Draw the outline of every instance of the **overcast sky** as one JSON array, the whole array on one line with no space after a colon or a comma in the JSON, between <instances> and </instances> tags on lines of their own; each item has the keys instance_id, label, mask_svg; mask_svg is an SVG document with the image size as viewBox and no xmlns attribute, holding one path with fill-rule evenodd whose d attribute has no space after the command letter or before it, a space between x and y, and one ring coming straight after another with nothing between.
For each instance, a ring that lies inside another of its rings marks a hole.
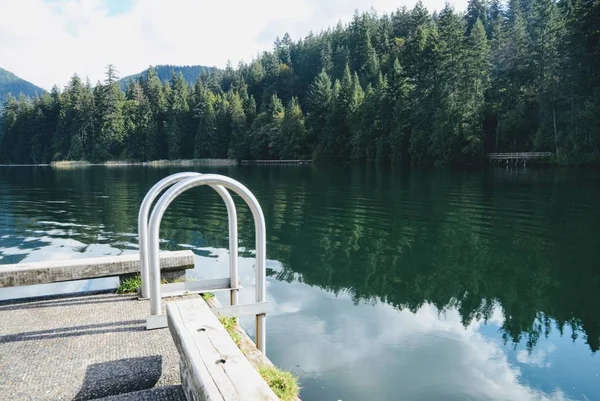
<instances>
[{"instance_id":1,"label":"overcast sky","mask_svg":"<svg viewBox=\"0 0 600 401\"><path fill-rule=\"evenodd\" d=\"M74 72L93 81L102 80L106 64L115 64L122 77L138 72L149 66L159 64L224 66L229 59L236 65L241 60L249 61L259 51L271 48L276 36L289 32L294 40L307 35L311 30L317 32L335 24L338 20L349 21L355 9L364 11L374 7L379 13L390 12L403 5L414 6L415 0L176 0L0 0L0 66L35 84L48 89L54 84L63 86ZM422 0L431 11L444 7L445 0ZM464 10L467 0L451 0L456 10Z\"/></svg>"}]
</instances>

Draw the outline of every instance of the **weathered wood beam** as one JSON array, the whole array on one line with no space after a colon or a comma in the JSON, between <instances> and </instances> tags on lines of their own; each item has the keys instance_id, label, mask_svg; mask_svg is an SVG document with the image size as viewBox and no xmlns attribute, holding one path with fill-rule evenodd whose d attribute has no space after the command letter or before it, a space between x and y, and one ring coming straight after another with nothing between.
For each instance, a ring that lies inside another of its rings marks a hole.
<instances>
[{"instance_id":1,"label":"weathered wood beam","mask_svg":"<svg viewBox=\"0 0 600 401\"><path fill-rule=\"evenodd\" d=\"M51 261L4 265L0 265L0 288L49 283L117 276L124 276L140 272L139 253L126 255ZM180 272L194 267L194 253L188 250L160 253L160 264L162 272Z\"/></svg>"}]
</instances>

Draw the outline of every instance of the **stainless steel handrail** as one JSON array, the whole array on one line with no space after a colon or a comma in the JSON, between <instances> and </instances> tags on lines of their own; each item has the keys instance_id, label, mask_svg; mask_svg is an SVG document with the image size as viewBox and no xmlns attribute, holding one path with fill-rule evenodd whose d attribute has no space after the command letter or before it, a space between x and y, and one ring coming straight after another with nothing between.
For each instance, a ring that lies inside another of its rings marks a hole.
<instances>
[{"instance_id":1,"label":"stainless steel handrail","mask_svg":"<svg viewBox=\"0 0 600 401\"><path fill-rule=\"evenodd\" d=\"M144 198L140 207L138 215L138 238L140 253L140 271L142 284L141 289L141 296L147 299L150 295L150 278L148 242L147 237L150 209L154 201L162 191L180 181L188 178L201 176L201 173L193 172L183 172L171 175L161 180L150 189ZM237 213L232 197L226 189L218 185L211 185L223 200L226 206L228 215L229 245L230 287L232 288L230 297L231 305L237 305L239 288L238 260Z\"/></svg>"},{"instance_id":2,"label":"stainless steel handrail","mask_svg":"<svg viewBox=\"0 0 600 401\"><path fill-rule=\"evenodd\" d=\"M160 283L159 238L160 225L165 212L171 203L181 194L191 188L204 185L215 187L220 186L239 194L249 207L254 218L256 235L256 289L255 294L256 302L266 302L266 228L264 216L259 203L252 193L242 184L228 177L214 174L204 174L197 176L192 176L176 183L161 196L153 210L149 222L148 258L150 269L150 298L152 315L160 315L162 311L162 303ZM256 318L256 343L259 350L266 354L266 314L258 314Z\"/></svg>"}]
</instances>

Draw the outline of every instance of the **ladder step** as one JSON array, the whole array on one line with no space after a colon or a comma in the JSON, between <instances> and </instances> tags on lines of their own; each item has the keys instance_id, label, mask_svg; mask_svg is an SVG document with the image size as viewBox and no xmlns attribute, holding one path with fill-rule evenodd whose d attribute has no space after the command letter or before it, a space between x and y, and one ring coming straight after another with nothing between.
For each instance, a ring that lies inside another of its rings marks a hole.
<instances>
[{"instance_id":1,"label":"ladder step","mask_svg":"<svg viewBox=\"0 0 600 401\"><path fill-rule=\"evenodd\" d=\"M235 317L247 316L265 314L271 312L273 308L271 302L258 302L256 303L231 306L226 306L215 308L211 308L211 310L216 316ZM146 324L146 329L149 330L164 328L168 327L167 315L162 314L160 315L152 315L147 317Z\"/></svg>"},{"instance_id":2,"label":"ladder step","mask_svg":"<svg viewBox=\"0 0 600 401\"><path fill-rule=\"evenodd\" d=\"M255 303L231 306L226 306L215 308L211 308L211 310L215 315L219 316L232 317L236 317L256 315L266 314L271 312L273 308L271 302L259 302Z\"/></svg>"},{"instance_id":3,"label":"ladder step","mask_svg":"<svg viewBox=\"0 0 600 401\"><path fill-rule=\"evenodd\" d=\"M162 298L198 293L224 291L231 291L230 282L230 278L222 278L218 279L205 280L194 282L170 283L161 285L161 296ZM242 289L240 285L237 289Z\"/></svg>"}]
</instances>

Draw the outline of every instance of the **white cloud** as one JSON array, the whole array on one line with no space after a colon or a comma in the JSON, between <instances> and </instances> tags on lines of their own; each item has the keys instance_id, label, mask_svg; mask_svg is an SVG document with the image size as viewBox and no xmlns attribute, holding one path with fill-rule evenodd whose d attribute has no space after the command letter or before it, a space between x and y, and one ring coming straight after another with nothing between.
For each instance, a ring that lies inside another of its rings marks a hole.
<instances>
[{"instance_id":1,"label":"white cloud","mask_svg":"<svg viewBox=\"0 0 600 401\"><path fill-rule=\"evenodd\" d=\"M520 363L540 368L547 368L551 367L551 363L548 361L549 357L557 348L553 343L548 341L537 347L530 353L526 350L519 350L517 354L517 359Z\"/></svg>"},{"instance_id":2,"label":"white cloud","mask_svg":"<svg viewBox=\"0 0 600 401\"><path fill-rule=\"evenodd\" d=\"M475 399L495 401L567 401L572 400L560 387L546 393L525 383L518 365L511 363L502 344L481 333L483 320L475 320L465 328L457 308L449 308L442 316L434 305L424 304L415 314L407 310L400 311L385 303L355 305L347 294L336 295L298 282L284 283L270 278L267 283L268 300L273 304L274 310L268 317L267 342L269 354L277 365L295 371L307 386L303 391L315 391L320 394L320 386L327 386L326 394L337 396L331 399L443 399L452 400ZM197 257L193 275L202 278L216 278L227 274L228 253L225 249L203 248L215 258ZM543 342L530 354L519 352L516 361L537 368L551 368L550 357L557 348L552 342ZM240 303L252 303L254 298L254 258L239 258L240 279L244 287L240 294ZM496 308L487 323L499 325L504 321L500 308ZM254 331L254 319L242 317L241 324L251 336ZM278 261L268 260L268 267L279 272L282 267ZM223 292L217 294L226 303ZM308 393L307 398L316 397L314 393Z\"/></svg>"},{"instance_id":3,"label":"white cloud","mask_svg":"<svg viewBox=\"0 0 600 401\"><path fill-rule=\"evenodd\" d=\"M405 310L399 311L386 304L354 306L347 295L336 296L295 282L283 285L273 284L269 291L269 297L278 312L284 309L285 313L271 315L268 332L268 347L277 365L298 372L302 381L318 381L312 387L327 386L326 394L342 399L441 399L454 400L473 399L505 401L562 401L571 399L558 387L548 393L525 384L519 368L510 363L502 344L482 334L483 321L474 321L465 329L457 309L450 309L441 317L434 305L426 304L415 313ZM297 314L287 305L300 305ZM547 357L543 357L542 365L547 366ZM554 351L550 345L545 355ZM251 321L247 327L252 330Z\"/></svg>"},{"instance_id":4,"label":"white cloud","mask_svg":"<svg viewBox=\"0 0 600 401\"><path fill-rule=\"evenodd\" d=\"M0 0L0 66L13 72L25 79L49 89L53 84L64 85L74 72L84 77L88 75L93 82L103 78L105 64L115 64L123 76L138 72L152 64L166 64L189 65L196 64L224 66L229 58L235 64L242 59L249 61L259 51L270 48L276 36L289 32L294 40L307 35L311 30L317 32L341 20L349 21L355 9L367 10L373 7L380 12L390 12L403 5L413 6L417 0L299 0L292 2L265 0L254 2L243 0L133 0L129 10L112 16L104 0ZM425 5L433 10L442 8L445 0L424 0ZM466 0L456 0L452 2L457 9L465 9Z\"/></svg>"}]
</instances>

